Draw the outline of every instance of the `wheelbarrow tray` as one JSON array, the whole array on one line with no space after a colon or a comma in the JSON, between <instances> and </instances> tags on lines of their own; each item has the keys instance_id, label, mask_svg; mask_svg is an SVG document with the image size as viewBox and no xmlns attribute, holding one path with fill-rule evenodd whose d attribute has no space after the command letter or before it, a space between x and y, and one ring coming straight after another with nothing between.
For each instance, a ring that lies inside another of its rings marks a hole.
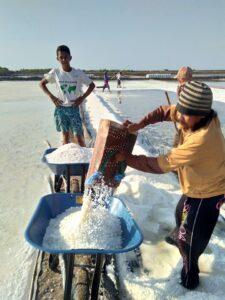
<instances>
[{"instance_id":1,"label":"wheelbarrow tray","mask_svg":"<svg viewBox=\"0 0 225 300\"><path fill-rule=\"evenodd\" d=\"M42 251L54 254L98 254L112 254L126 252L130 251L138 247L142 243L143 239L142 233L126 208L124 204L120 199L113 197L111 203L109 210L115 216L119 217L121 223L122 235L122 247L118 249L58 249L60 250L43 247L42 243L47 228L51 219L64 212L67 208L82 206L76 202L77 197L83 195L80 193L70 194L56 193L54 194L50 194L42 197L29 223L25 233L25 238L33 247L37 248Z\"/></svg>"},{"instance_id":2,"label":"wheelbarrow tray","mask_svg":"<svg viewBox=\"0 0 225 300\"><path fill-rule=\"evenodd\" d=\"M42 162L46 164L51 170L55 175L67 175L68 173L68 168L70 176L81 176L88 171L89 165L89 163L56 163L49 163L46 158L46 155L51 153L57 149L58 148L48 148L44 153L42 158Z\"/></svg>"}]
</instances>

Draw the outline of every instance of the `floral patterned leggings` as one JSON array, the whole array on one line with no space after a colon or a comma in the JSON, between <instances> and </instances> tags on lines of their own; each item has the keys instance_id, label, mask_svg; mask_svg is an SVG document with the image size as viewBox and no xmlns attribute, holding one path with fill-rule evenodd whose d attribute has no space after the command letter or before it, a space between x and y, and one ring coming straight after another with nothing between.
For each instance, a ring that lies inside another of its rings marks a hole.
<instances>
[{"instance_id":1,"label":"floral patterned leggings","mask_svg":"<svg viewBox=\"0 0 225 300\"><path fill-rule=\"evenodd\" d=\"M178 203L175 214L176 222L176 227L173 233L173 238L175 239L183 259L183 267L181 273L181 282L183 286L189 289L194 289L199 283L199 275L198 260L200 256L204 251L209 241L218 219L220 208L224 202L225 195L221 195L203 199L191 198L183 195Z\"/></svg>"}]
</instances>

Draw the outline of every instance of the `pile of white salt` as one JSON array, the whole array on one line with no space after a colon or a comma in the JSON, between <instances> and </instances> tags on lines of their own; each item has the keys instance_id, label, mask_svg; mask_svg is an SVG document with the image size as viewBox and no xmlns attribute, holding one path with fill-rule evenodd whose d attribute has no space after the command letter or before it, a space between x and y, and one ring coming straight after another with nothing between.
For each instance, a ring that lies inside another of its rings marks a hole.
<instances>
[{"instance_id":1,"label":"pile of white salt","mask_svg":"<svg viewBox=\"0 0 225 300\"><path fill-rule=\"evenodd\" d=\"M46 155L45 157L48 163L62 164L71 163L89 163L92 156L93 150L93 148L80 147L78 144L73 143L69 143L61 146L57 149L51 153Z\"/></svg>"},{"instance_id":2,"label":"pile of white salt","mask_svg":"<svg viewBox=\"0 0 225 300\"><path fill-rule=\"evenodd\" d=\"M86 197L82 209L76 207L70 208L50 221L50 222L43 240L43 246L52 249L64 250L75 249L116 249L121 248L122 244L121 235L121 226L119 218L111 214L109 210L101 206L94 207L92 202Z\"/></svg>"}]
</instances>

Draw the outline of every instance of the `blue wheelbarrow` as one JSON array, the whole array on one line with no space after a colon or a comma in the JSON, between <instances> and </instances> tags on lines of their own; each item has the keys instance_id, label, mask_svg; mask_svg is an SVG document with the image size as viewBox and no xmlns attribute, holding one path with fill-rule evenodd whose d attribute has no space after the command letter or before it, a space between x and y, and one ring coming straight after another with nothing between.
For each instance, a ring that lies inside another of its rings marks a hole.
<instances>
[{"instance_id":1,"label":"blue wheelbarrow","mask_svg":"<svg viewBox=\"0 0 225 300\"><path fill-rule=\"evenodd\" d=\"M80 206L77 200L83 193L67 194L69 193L56 193L54 194L50 194L42 197L27 227L25 234L26 240L34 247L42 251L54 254L63 254L65 263L65 282L64 299L70 299L71 293L72 281L74 265L74 255L78 254L87 255L96 255L96 262L91 293L91 299L98 299L99 283L100 285L101 274L104 261L105 255L122 253L124 252L128 252L137 248L142 243L143 239L142 233L126 208L123 202L117 198L112 197L110 202L109 211L120 219L122 232L122 247L118 249L54 249L43 247L42 244L45 233L51 219L62 213L67 209L71 207L76 207Z\"/></svg>"},{"instance_id":2,"label":"blue wheelbarrow","mask_svg":"<svg viewBox=\"0 0 225 300\"><path fill-rule=\"evenodd\" d=\"M89 167L89 163L66 163L68 164L62 163L57 163L59 164L53 163L49 163L46 158L46 155L51 153L57 149L58 148L48 148L44 153L42 158L42 162L46 164L56 176L55 181L59 181L60 176L66 176L67 188L66 192L70 194L70 176L81 176L81 192L84 192L84 189L85 177Z\"/></svg>"}]
</instances>

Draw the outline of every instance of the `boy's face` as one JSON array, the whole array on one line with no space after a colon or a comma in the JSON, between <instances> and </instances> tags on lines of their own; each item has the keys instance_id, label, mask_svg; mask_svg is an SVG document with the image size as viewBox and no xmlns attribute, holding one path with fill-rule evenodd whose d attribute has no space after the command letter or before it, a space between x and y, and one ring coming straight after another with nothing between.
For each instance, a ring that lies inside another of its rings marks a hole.
<instances>
[{"instance_id":1,"label":"boy's face","mask_svg":"<svg viewBox=\"0 0 225 300\"><path fill-rule=\"evenodd\" d=\"M69 66L70 64L71 59L72 59L71 55L70 55L67 53L62 51L58 51L57 55L57 59L62 66Z\"/></svg>"},{"instance_id":2,"label":"boy's face","mask_svg":"<svg viewBox=\"0 0 225 300\"><path fill-rule=\"evenodd\" d=\"M178 117L179 121L185 130L186 129L190 129L194 128L195 125L199 122L200 122L201 119L205 117L203 116L186 115L184 114L178 113Z\"/></svg>"},{"instance_id":3,"label":"boy's face","mask_svg":"<svg viewBox=\"0 0 225 300\"><path fill-rule=\"evenodd\" d=\"M177 77L177 81L178 81L180 85L181 83L181 85L187 82L188 81L190 81L185 77Z\"/></svg>"}]
</instances>

